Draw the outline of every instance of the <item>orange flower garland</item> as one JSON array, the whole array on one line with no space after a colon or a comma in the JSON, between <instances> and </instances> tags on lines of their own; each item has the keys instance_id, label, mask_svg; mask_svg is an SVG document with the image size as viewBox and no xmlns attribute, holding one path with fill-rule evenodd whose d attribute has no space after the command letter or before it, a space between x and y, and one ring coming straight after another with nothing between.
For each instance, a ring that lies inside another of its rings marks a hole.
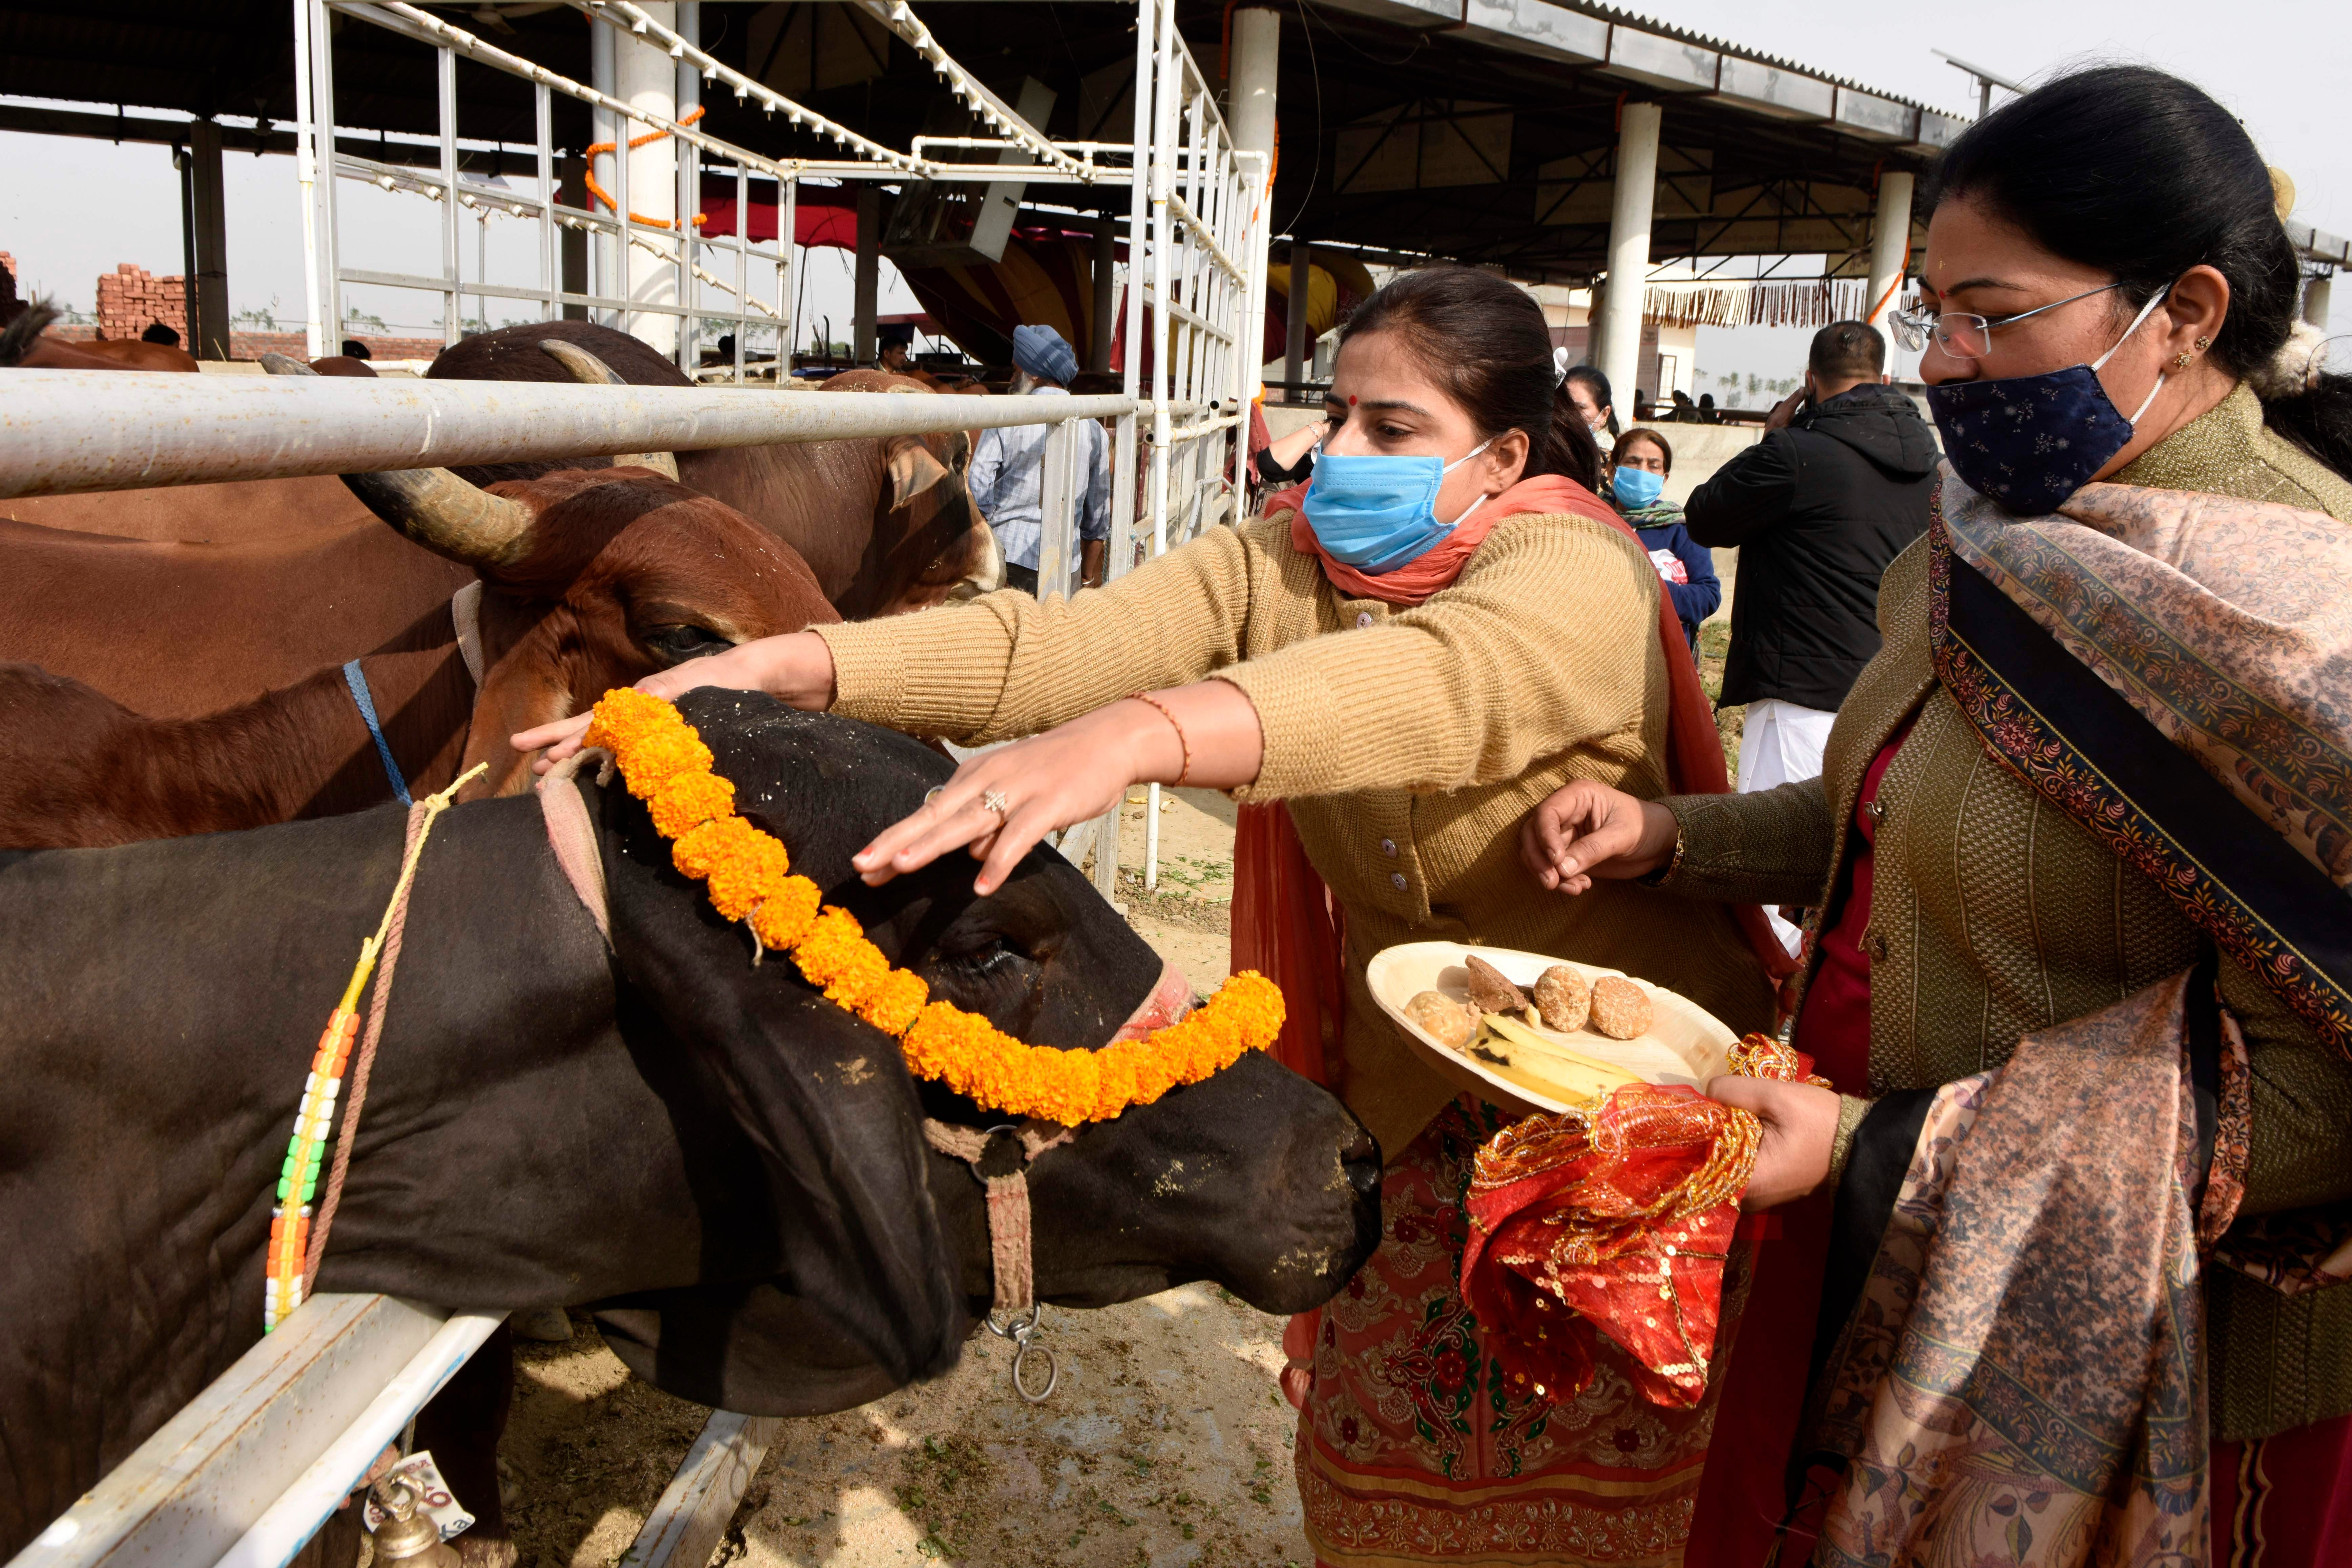
<instances>
[{"instance_id":1,"label":"orange flower garland","mask_svg":"<svg viewBox=\"0 0 2352 1568\"><path fill-rule=\"evenodd\" d=\"M1284 1020L1284 1002L1277 986L1252 971L1233 974L1206 1005L1144 1039L1123 1041L1089 1052L1028 1046L946 1001L930 1002L922 978L892 966L847 910L822 905L821 890L807 878L793 875L784 845L733 813L734 786L711 772L713 754L668 701L625 688L601 699L583 743L610 749L629 791L646 802L657 832L673 841L673 862L680 873L705 882L714 906L729 920L747 920L761 947L791 952L804 976L831 1000L898 1039L908 1068L1003 1113L1068 1124L1115 1118L1130 1106L1150 1103L1178 1085L1197 1082L1273 1042Z\"/></svg>"}]
</instances>

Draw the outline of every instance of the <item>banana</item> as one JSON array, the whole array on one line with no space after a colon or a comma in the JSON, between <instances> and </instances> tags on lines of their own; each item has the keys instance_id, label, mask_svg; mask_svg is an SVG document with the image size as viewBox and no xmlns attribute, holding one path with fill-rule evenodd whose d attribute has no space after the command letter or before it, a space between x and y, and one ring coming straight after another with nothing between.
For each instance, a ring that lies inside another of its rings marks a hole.
<instances>
[{"instance_id":1,"label":"banana","mask_svg":"<svg viewBox=\"0 0 2352 1568\"><path fill-rule=\"evenodd\" d=\"M1541 1037L1519 1020L1505 1015L1486 1014L1479 1037L1471 1044L1471 1053L1498 1068L1504 1077L1553 1097L1574 1098L1605 1095L1628 1084L1642 1081L1636 1074Z\"/></svg>"}]
</instances>

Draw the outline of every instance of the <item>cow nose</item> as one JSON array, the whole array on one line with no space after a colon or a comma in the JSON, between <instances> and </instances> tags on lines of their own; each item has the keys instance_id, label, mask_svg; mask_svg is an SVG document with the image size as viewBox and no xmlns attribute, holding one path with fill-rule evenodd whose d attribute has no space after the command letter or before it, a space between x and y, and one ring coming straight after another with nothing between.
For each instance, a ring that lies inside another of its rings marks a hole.
<instances>
[{"instance_id":1,"label":"cow nose","mask_svg":"<svg viewBox=\"0 0 2352 1568\"><path fill-rule=\"evenodd\" d=\"M1379 1144L1360 1123L1341 1156L1349 1185L1358 1197L1369 1196L1378 1191L1382 1175L1382 1164Z\"/></svg>"}]
</instances>

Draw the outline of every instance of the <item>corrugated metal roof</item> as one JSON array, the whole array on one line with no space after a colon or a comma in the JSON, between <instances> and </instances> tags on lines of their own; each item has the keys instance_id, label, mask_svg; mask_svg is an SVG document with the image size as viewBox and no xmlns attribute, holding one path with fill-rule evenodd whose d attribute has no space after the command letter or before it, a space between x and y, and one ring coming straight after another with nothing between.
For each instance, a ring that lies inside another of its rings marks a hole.
<instances>
[{"instance_id":1,"label":"corrugated metal roof","mask_svg":"<svg viewBox=\"0 0 2352 1568\"><path fill-rule=\"evenodd\" d=\"M1644 30L1734 57L1769 65L1915 109L1964 120L1969 117L1948 109L1916 100L1780 56L1760 51L1615 6L1587 0L1549 0L1551 4L1603 20Z\"/></svg>"}]
</instances>

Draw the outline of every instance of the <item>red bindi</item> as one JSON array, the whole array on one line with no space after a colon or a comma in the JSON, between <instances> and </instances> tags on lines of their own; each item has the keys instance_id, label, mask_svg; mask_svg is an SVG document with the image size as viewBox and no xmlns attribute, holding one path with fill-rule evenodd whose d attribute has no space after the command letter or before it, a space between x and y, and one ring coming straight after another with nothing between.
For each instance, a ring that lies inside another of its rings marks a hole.
<instances>
[{"instance_id":1,"label":"red bindi","mask_svg":"<svg viewBox=\"0 0 2352 1568\"><path fill-rule=\"evenodd\" d=\"M1357 405L1358 402L1358 398L1354 395L1350 395L1349 399L1349 404L1351 407Z\"/></svg>"}]
</instances>

